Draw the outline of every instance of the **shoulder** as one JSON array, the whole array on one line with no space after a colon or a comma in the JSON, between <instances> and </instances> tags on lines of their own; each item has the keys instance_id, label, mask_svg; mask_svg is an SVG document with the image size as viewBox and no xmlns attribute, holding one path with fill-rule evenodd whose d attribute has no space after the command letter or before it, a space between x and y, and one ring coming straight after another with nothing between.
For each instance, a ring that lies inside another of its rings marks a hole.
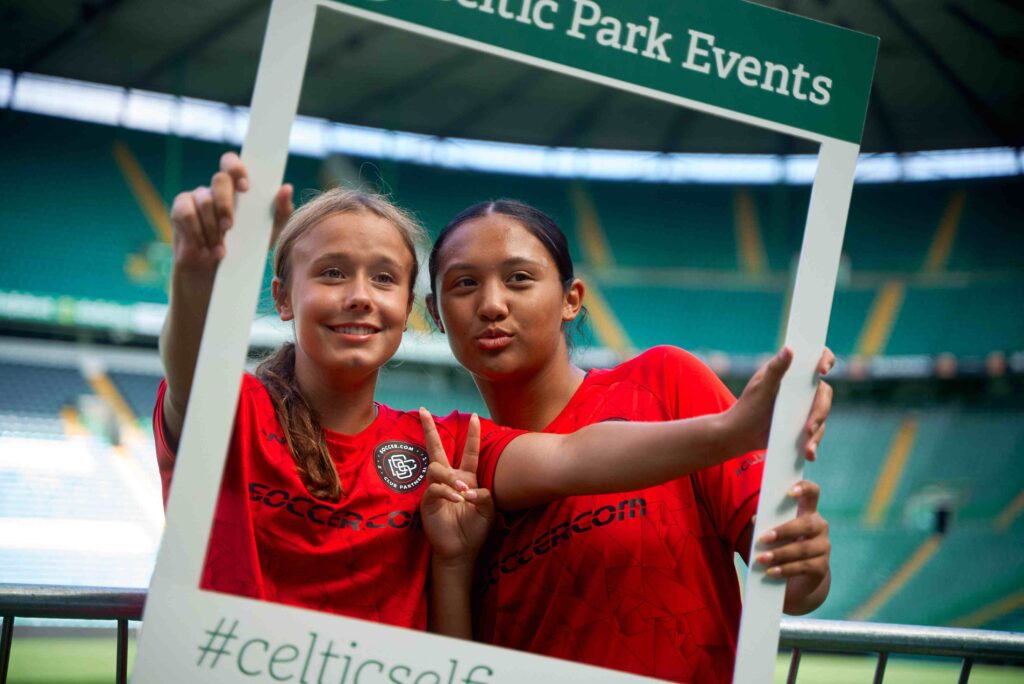
<instances>
[{"instance_id":1,"label":"shoulder","mask_svg":"<svg viewBox=\"0 0 1024 684\"><path fill-rule=\"evenodd\" d=\"M463 414L453 410L450 414L443 416L432 415L437 431L442 440L453 440L460 430L464 431L469 419L469 414ZM397 410L382 404L378 404L383 415L387 412L389 421L404 427L412 427L418 434L422 434L422 427L418 409L414 411Z\"/></svg>"},{"instance_id":2,"label":"shoulder","mask_svg":"<svg viewBox=\"0 0 1024 684\"><path fill-rule=\"evenodd\" d=\"M659 345L646 350L635 357L622 363L606 372L610 380L618 380L630 378L640 381L647 380L646 384L653 380L659 383L668 380L687 380L707 375L714 375L708 366L695 355L678 347L667 345Z\"/></svg>"},{"instance_id":3,"label":"shoulder","mask_svg":"<svg viewBox=\"0 0 1024 684\"><path fill-rule=\"evenodd\" d=\"M273 410L274 404L271 393L260 378L250 373L244 372L242 379L238 402L240 407L247 405L251 405L262 409L269 408Z\"/></svg>"},{"instance_id":4,"label":"shoulder","mask_svg":"<svg viewBox=\"0 0 1024 684\"><path fill-rule=\"evenodd\" d=\"M266 388L260 379L251 373L245 372L242 377L241 392L244 394L254 394L265 395L268 393Z\"/></svg>"}]
</instances>

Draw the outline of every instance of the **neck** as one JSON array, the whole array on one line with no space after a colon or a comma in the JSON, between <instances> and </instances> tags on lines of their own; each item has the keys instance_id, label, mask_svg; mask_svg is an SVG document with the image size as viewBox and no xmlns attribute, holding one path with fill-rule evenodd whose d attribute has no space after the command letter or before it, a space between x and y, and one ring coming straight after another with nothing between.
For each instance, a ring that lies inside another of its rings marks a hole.
<instances>
[{"instance_id":1,"label":"neck","mask_svg":"<svg viewBox=\"0 0 1024 684\"><path fill-rule=\"evenodd\" d=\"M547 427L564 408L585 378L585 372L570 362L564 342L558 353L554 354L549 362L539 369L522 376L492 380L478 376L474 377L478 389L490 412L492 420L500 425L537 432Z\"/></svg>"},{"instance_id":2,"label":"neck","mask_svg":"<svg viewBox=\"0 0 1024 684\"><path fill-rule=\"evenodd\" d=\"M323 428L344 434L357 434L369 426L376 416L376 408L373 400L376 384L378 368L357 377L352 377L352 373L329 373L314 365L298 350L296 354L295 370L299 388L310 407L317 415Z\"/></svg>"}]
</instances>

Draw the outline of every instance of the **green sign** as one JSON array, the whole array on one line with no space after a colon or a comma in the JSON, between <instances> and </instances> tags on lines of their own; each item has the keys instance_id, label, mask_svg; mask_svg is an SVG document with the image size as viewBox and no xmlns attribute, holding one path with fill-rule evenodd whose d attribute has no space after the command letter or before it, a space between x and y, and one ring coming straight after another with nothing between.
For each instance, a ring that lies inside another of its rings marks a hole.
<instances>
[{"instance_id":1,"label":"green sign","mask_svg":"<svg viewBox=\"0 0 1024 684\"><path fill-rule=\"evenodd\" d=\"M346 0L333 4L357 8L605 78L718 107L825 136L860 144L879 42L877 38L740 0L697 2L693 0Z\"/></svg>"}]
</instances>

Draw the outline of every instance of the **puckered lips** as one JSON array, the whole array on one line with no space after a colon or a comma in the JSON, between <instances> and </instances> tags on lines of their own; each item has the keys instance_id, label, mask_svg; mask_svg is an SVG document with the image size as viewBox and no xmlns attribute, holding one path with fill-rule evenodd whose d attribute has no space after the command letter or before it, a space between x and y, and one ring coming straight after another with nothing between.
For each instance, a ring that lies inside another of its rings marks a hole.
<instances>
[{"instance_id":1,"label":"puckered lips","mask_svg":"<svg viewBox=\"0 0 1024 684\"><path fill-rule=\"evenodd\" d=\"M499 351L504 349L510 345L515 334L500 327L490 327L481 334L477 336L476 341L478 347L485 351Z\"/></svg>"},{"instance_id":2,"label":"puckered lips","mask_svg":"<svg viewBox=\"0 0 1024 684\"><path fill-rule=\"evenodd\" d=\"M331 325L326 326L330 331L342 339L348 342L357 343L365 342L370 340L381 331L380 327L374 324L367 322L360 321L358 322L348 322Z\"/></svg>"}]
</instances>

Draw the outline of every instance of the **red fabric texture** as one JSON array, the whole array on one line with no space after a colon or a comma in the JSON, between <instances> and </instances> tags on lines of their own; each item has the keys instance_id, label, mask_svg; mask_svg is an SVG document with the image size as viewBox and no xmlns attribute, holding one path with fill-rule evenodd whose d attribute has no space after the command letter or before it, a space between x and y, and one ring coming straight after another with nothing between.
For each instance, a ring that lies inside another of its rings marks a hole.
<instances>
[{"instance_id":1,"label":"red fabric texture","mask_svg":"<svg viewBox=\"0 0 1024 684\"><path fill-rule=\"evenodd\" d=\"M418 414L380 405L374 422L356 436L325 431L329 451L339 475L344 492L339 502L322 501L310 495L300 478L267 391L257 378L247 373L244 377L201 582L205 589L418 629L426 628L430 546L423 532L418 505L426 488L427 455ZM166 503L176 457L166 438L162 411L167 384L161 382L153 419L159 465ZM465 443L469 415L453 413L435 420L447 454L458 463ZM490 449L501 448L520 432L499 428L489 421L481 420L482 450L491 459Z\"/></svg>"},{"instance_id":2,"label":"red fabric texture","mask_svg":"<svg viewBox=\"0 0 1024 684\"><path fill-rule=\"evenodd\" d=\"M483 642L659 678L700 683L731 683L741 603L733 556L739 537L755 513L763 466L763 452L754 452L666 484L628 493L570 497L508 517L506 529L494 534L480 564L477 629ZM673 347L657 347L611 370L592 370L562 412L544 431L564 434L601 421L660 421L721 412L733 404L734 398L710 369L689 353ZM481 460L482 485L490 487L499 452L488 452Z\"/></svg>"}]
</instances>

